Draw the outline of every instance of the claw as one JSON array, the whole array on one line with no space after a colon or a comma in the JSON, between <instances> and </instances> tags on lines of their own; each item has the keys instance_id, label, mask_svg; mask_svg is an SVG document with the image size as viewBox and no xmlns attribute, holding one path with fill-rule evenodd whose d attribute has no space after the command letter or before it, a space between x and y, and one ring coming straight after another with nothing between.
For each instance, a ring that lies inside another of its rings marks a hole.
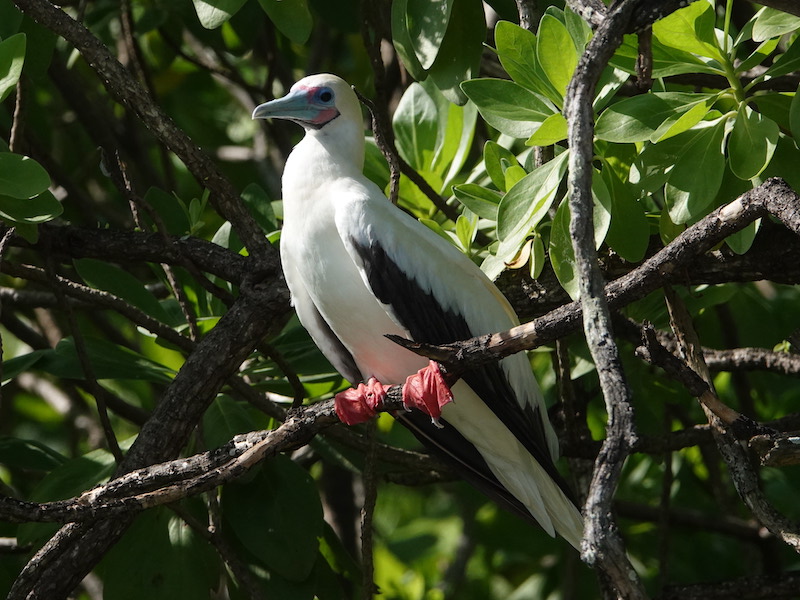
<instances>
[{"instance_id":1,"label":"claw","mask_svg":"<svg viewBox=\"0 0 800 600\"><path fill-rule=\"evenodd\" d=\"M438 365L435 361L430 361L428 366L420 370L414 375L408 376L402 391L403 404L409 409L416 408L431 416L432 422L436 427L443 427L439 421L442 411L442 407L453 401L453 394L444 379Z\"/></svg>"}]
</instances>

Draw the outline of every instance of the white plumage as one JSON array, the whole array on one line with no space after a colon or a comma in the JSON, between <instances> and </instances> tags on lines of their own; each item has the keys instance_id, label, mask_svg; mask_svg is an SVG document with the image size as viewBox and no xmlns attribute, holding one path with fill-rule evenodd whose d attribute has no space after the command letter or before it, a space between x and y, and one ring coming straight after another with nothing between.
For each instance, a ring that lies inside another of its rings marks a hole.
<instances>
[{"instance_id":1,"label":"white plumage","mask_svg":"<svg viewBox=\"0 0 800 600\"><path fill-rule=\"evenodd\" d=\"M442 343L508 329L518 323L509 303L473 262L436 234L391 204L380 189L362 174L364 155L363 122L359 102L350 87L337 76L322 74L303 78L286 97L257 106L253 118L287 118L302 125L307 133L288 158L283 177L284 224L281 240L281 259L298 318L333 365L353 384L374 377L384 384L398 384L427 364L426 360L383 337L390 333L423 342ZM461 474L497 501L526 518L532 515L551 536L557 531L577 548L582 535L582 519L552 463L558 457L558 443L543 406L541 394L524 353L465 375L452 389L455 401L443 407L443 430L437 430L419 410L397 416L425 444L452 461Z\"/></svg>"}]
</instances>

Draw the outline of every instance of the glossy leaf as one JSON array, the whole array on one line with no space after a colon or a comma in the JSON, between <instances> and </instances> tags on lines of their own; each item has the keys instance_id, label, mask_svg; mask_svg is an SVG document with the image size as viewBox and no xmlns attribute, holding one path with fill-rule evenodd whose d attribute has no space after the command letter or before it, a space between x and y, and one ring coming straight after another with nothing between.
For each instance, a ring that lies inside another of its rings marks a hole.
<instances>
[{"instance_id":1,"label":"glossy leaf","mask_svg":"<svg viewBox=\"0 0 800 600\"><path fill-rule=\"evenodd\" d=\"M162 383L168 383L174 373L169 369L129 349L100 339L86 338L84 342L95 376L98 380L111 379L122 379L141 380ZM37 368L58 377L80 380L84 378L83 370L75 348L74 341L70 338L65 338L59 342L56 348L44 354L37 363Z\"/></svg>"},{"instance_id":2,"label":"glossy leaf","mask_svg":"<svg viewBox=\"0 0 800 600\"><path fill-rule=\"evenodd\" d=\"M784 11L769 7L763 7L758 13L753 28L753 40L757 42L762 42L771 38L780 36L800 29L800 18Z\"/></svg>"},{"instance_id":3,"label":"glossy leaf","mask_svg":"<svg viewBox=\"0 0 800 600\"><path fill-rule=\"evenodd\" d=\"M555 144L567 138L568 123L561 113L555 113L544 120L541 125L526 142L526 145L533 146L547 146Z\"/></svg>"},{"instance_id":4,"label":"glossy leaf","mask_svg":"<svg viewBox=\"0 0 800 600\"><path fill-rule=\"evenodd\" d=\"M63 213L63 207L49 190L29 199L21 199L5 196L0 196L0 218L16 223L36 225L49 221Z\"/></svg>"},{"instance_id":5,"label":"glossy leaf","mask_svg":"<svg viewBox=\"0 0 800 600\"><path fill-rule=\"evenodd\" d=\"M98 449L77 458L70 459L47 474L37 485L28 499L35 502L42 502L66 499L77 496L101 482L108 479L114 471L116 465L113 455L105 449ZM59 528L58 524L52 523L24 523L17 529L17 537L20 544L38 546L53 534Z\"/></svg>"},{"instance_id":6,"label":"glossy leaf","mask_svg":"<svg viewBox=\"0 0 800 600\"><path fill-rule=\"evenodd\" d=\"M776 58L765 73L771 77L777 77L791 73L800 69L800 36L797 36L793 42L785 52Z\"/></svg>"},{"instance_id":7,"label":"glossy leaf","mask_svg":"<svg viewBox=\"0 0 800 600\"><path fill-rule=\"evenodd\" d=\"M603 168L602 177L609 191L613 202L611 210L612 217L606 240L609 246L624 259L633 263L641 261L645 254L649 243L650 235L650 229L644 208L641 202L634 198L627 187L619 178L612 168Z\"/></svg>"},{"instance_id":8,"label":"glossy leaf","mask_svg":"<svg viewBox=\"0 0 800 600\"><path fill-rule=\"evenodd\" d=\"M662 138L666 132L662 127L665 123L670 123L669 129L679 117L699 106L703 107L701 117L707 113L706 106L713 95L678 92L665 92L644 94L625 99L607 108L600 116L597 121L595 133L599 139L618 143L647 141L653 137Z\"/></svg>"},{"instance_id":9,"label":"glossy leaf","mask_svg":"<svg viewBox=\"0 0 800 600\"><path fill-rule=\"evenodd\" d=\"M796 91L791 103L789 113L789 122L792 135L796 141L800 141L800 86L798 86L798 90Z\"/></svg>"},{"instance_id":10,"label":"glossy leaf","mask_svg":"<svg viewBox=\"0 0 800 600\"><path fill-rule=\"evenodd\" d=\"M660 20L653 23L653 36L662 44L683 51L714 59L721 62L725 59L716 43L716 38L714 32L716 17L712 6L704 1L692 3Z\"/></svg>"},{"instance_id":11,"label":"glossy leaf","mask_svg":"<svg viewBox=\"0 0 800 600\"><path fill-rule=\"evenodd\" d=\"M0 157L0 195L18 199L29 199L45 191L50 184L49 176L43 167L36 161L28 157L8 152L1 152Z\"/></svg>"},{"instance_id":12,"label":"glossy leaf","mask_svg":"<svg viewBox=\"0 0 800 600\"><path fill-rule=\"evenodd\" d=\"M214 401L203 416L203 434L206 447L210 449L219 447L226 443L236 435L254 430L256 425L248 410L239 402L226 395L220 395Z\"/></svg>"},{"instance_id":13,"label":"glossy leaf","mask_svg":"<svg viewBox=\"0 0 800 600\"><path fill-rule=\"evenodd\" d=\"M104 598L108 600L137 600L145 597L154 600L171 600L177 598L207 598L219 584L220 562L212 546L195 532L176 515L164 507L159 507L140 514L118 544L112 548L99 565L99 570L104 576Z\"/></svg>"},{"instance_id":14,"label":"glossy leaf","mask_svg":"<svg viewBox=\"0 0 800 600\"><path fill-rule=\"evenodd\" d=\"M684 224L702 215L707 207L711 204L721 183L725 165L725 158L721 147L724 135L724 124L718 123L695 132L686 132L693 134L678 157L665 188L665 195L671 220L678 224ZM700 172L704 176L697 176Z\"/></svg>"},{"instance_id":15,"label":"glossy leaf","mask_svg":"<svg viewBox=\"0 0 800 600\"><path fill-rule=\"evenodd\" d=\"M427 71L421 64L416 54L409 29L407 16L409 0L394 0L391 4L391 17L392 39L393 44L403 65L415 80L419 82L423 81L427 76Z\"/></svg>"},{"instance_id":16,"label":"glossy leaf","mask_svg":"<svg viewBox=\"0 0 800 600\"><path fill-rule=\"evenodd\" d=\"M486 34L486 23L482 4L473 0L452 0L453 6L444 37L439 48L434 63L430 66L429 75L448 100L460 106L468 101L460 87L461 83L477 74Z\"/></svg>"},{"instance_id":17,"label":"glossy leaf","mask_svg":"<svg viewBox=\"0 0 800 600\"><path fill-rule=\"evenodd\" d=\"M231 18L245 4L246 0L193 0L194 7L198 18L203 27L207 29L216 29Z\"/></svg>"},{"instance_id":18,"label":"glossy leaf","mask_svg":"<svg viewBox=\"0 0 800 600\"><path fill-rule=\"evenodd\" d=\"M512 81L493 79L473 79L462 83L461 86L467 97L475 103L480 113L487 122L501 132L516 138L528 138L539 124L555 111L550 108L546 102L529 90Z\"/></svg>"},{"instance_id":19,"label":"glossy leaf","mask_svg":"<svg viewBox=\"0 0 800 600\"><path fill-rule=\"evenodd\" d=\"M759 175L768 165L775 150L779 134L778 125L773 121L743 104L736 118L735 123L728 140L728 158L731 170L739 178L749 180Z\"/></svg>"},{"instance_id":20,"label":"glossy leaf","mask_svg":"<svg viewBox=\"0 0 800 600\"><path fill-rule=\"evenodd\" d=\"M284 456L278 456L265 462L252 479L245 483L239 482L226 486L222 500L223 515L236 539L268 569L292 581L302 581L310 575L318 556L318 538L322 533L323 522L320 501L314 484L308 473Z\"/></svg>"},{"instance_id":21,"label":"glossy leaf","mask_svg":"<svg viewBox=\"0 0 800 600\"><path fill-rule=\"evenodd\" d=\"M506 71L516 83L553 100L558 98L557 92L547 78L536 56L536 35L514 23L500 20L495 27L495 41L498 58Z\"/></svg>"},{"instance_id":22,"label":"glossy leaf","mask_svg":"<svg viewBox=\"0 0 800 600\"><path fill-rule=\"evenodd\" d=\"M22 33L18 33L0 42L0 102L10 95L15 88L21 74L25 59L26 45L26 36Z\"/></svg>"},{"instance_id":23,"label":"glossy leaf","mask_svg":"<svg viewBox=\"0 0 800 600\"><path fill-rule=\"evenodd\" d=\"M653 67L652 78L658 78L690 73L699 73L722 74L723 70L716 63L710 64L705 60L677 47L671 47L663 44L654 36L652 45ZM622 44L612 58L610 64L623 70L632 75L636 75L636 61L638 57L638 41L636 35L625 35Z\"/></svg>"},{"instance_id":24,"label":"glossy leaf","mask_svg":"<svg viewBox=\"0 0 800 600\"><path fill-rule=\"evenodd\" d=\"M0 464L8 468L45 471L49 471L62 465L67 461L65 457L37 440L21 439L3 435L0 439Z\"/></svg>"},{"instance_id":25,"label":"glossy leaf","mask_svg":"<svg viewBox=\"0 0 800 600\"><path fill-rule=\"evenodd\" d=\"M520 165L512 152L493 141L490 140L485 143L483 155L485 168L493 184L501 191L507 191L505 184L506 180L505 175L505 171L509 166Z\"/></svg>"},{"instance_id":26,"label":"glossy leaf","mask_svg":"<svg viewBox=\"0 0 800 600\"><path fill-rule=\"evenodd\" d=\"M562 287L574 301L579 297L579 292L575 260L569 229L570 221L570 212L566 199L559 206L552 224L549 246L550 261L557 278Z\"/></svg>"},{"instance_id":27,"label":"glossy leaf","mask_svg":"<svg viewBox=\"0 0 800 600\"><path fill-rule=\"evenodd\" d=\"M298 44L306 43L312 30L313 20L309 10L307 0L258 0L261 6L279 31L292 41Z\"/></svg>"},{"instance_id":28,"label":"glossy leaf","mask_svg":"<svg viewBox=\"0 0 800 600\"><path fill-rule=\"evenodd\" d=\"M395 132L397 148L402 158L418 171L429 170L433 157L438 135L438 115L435 103L420 84L414 83L404 93L395 112L393 119L393 127Z\"/></svg>"},{"instance_id":29,"label":"glossy leaf","mask_svg":"<svg viewBox=\"0 0 800 600\"><path fill-rule=\"evenodd\" d=\"M408 28L414 51L423 69L428 69L434 64L445 36L450 18L454 0L407 0L407 18Z\"/></svg>"},{"instance_id":30,"label":"glossy leaf","mask_svg":"<svg viewBox=\"0 0 800 600\"><path fill-rule=\"evenodd\" d=\"M565 94L567 86L578 63L578 55L571 36L564 25L558 19L546 14L540 21L536 46L536 53L538 61L551 84L559 94L562 99Z\"/></svg>"},{"instance_id":31,"label":"glossy leaf","mask_svg":"<svg viewBox=\"0 0 800 600\"><path fill-rule=\"evenodd\" d=\"M170 318L162 306L152 293L133 275L129 272L108 262L88 258L75 260L74 264L79 274L87 284L94 288L107 291L135 306L154 318L164 323L170 322Z\"/></svg>"},{"instance_id":32,"label":"glossy leaf","mask_svg":"<svg viewBox=\"0 0 800 600\"><path fill-rule=\"evenodd\" d=\"M494 221L497 221L498 208L501 198L499 193L476 184L462 184L453 187L454 196L467 208L480 217Z\"/></svg>"},{"instance_id":33,"label":"glossy leaf","mask_svg":"<svg viewBox=\"0 0 800 600\"><path fill-rule=\"evenodd\" d=\"M521 241L534 226L546 215L567 167L568 152L564 152L552 160L527 175L508 191L501 201L498 212L498 225L497 229L498 237L501 241L511 239Z\"/></svg>"}]
</instances>

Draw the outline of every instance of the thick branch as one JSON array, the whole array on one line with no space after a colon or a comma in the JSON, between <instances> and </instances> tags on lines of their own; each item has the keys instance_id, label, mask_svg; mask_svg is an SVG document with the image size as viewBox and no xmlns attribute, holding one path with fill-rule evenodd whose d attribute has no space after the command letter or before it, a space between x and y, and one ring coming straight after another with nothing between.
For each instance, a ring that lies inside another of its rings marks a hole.
<instances>
[{"instance_id":1,"label":"thick branch","mask_svg":"<svg viewBox=\"0 0 800 600\"><path fill-rule=\"evenodd\" d=\"M611 315L594 245L592 192L593 124L592 100L599 77L619 44L639 0L624 0L611 7L580 59L568 88L564 106L564 114L568 121L569 171L567 182L571 217L570 234L576 261L585 337L597 369L608 415L607 435L596 461L588 496L584 508L585 530L582 545L582 559L596 568L606 593L625 599L646 598L644 588L627 556L612 513L612 502L624 462L636 440L630 393L623 371L611 324Z\"/></svg>"}]
</instances>

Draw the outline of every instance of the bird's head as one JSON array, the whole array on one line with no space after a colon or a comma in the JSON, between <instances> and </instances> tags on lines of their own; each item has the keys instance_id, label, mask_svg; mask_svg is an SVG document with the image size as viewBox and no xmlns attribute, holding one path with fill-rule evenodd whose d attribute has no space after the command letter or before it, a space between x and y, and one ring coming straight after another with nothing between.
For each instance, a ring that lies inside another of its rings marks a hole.
<instances>
[{"instance_id":1,"label":"bird's head","mask_svg":"<svg viewBox=\"0 0 800 600\"><path fill-rule=\"evenodd\" d=\"M361 114L359 102L354 92L344 80L332 74L318 74L306 77L294 84L286 96L258 105L252 113L252 119L277 118L291 120L301 125L308 130L319 130L329 124L340 120L361 123Z\"/></svg>"}]
</instances>

